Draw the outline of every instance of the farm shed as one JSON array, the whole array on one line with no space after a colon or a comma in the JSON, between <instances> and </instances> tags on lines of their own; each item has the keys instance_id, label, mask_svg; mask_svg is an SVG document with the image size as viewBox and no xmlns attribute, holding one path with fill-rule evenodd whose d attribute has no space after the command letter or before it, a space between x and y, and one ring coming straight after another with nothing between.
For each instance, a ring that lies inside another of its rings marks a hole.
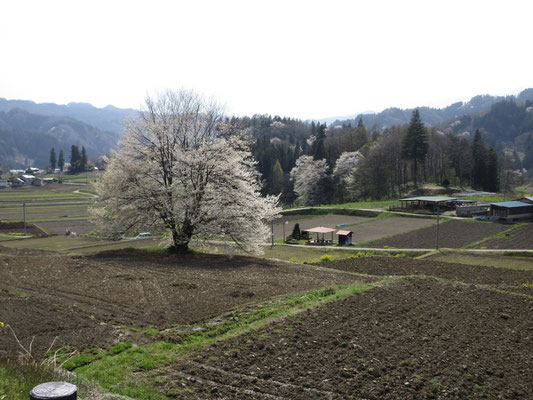
<instances>
[{"instance_id":1,"label":"farm shed","mask_svg":"<svg viewBox=\"0 0 533 400\"><path fill-rule=\"evenodd\" d=\"M487 215L489 212L489 204L476 204L476 202L468 203L461 201L456 204L456 215L459 217L471 217L483 215Z\"/></svg>"},{"instance_id":2,"label":"farm shed","mask_svg":"<svg viewBox=\"0 0 533 400\"><path fill-rule=\"evenodd\" d=\"M6 179L0 179L0 188L7 188L8 186L8 180Z\"/></svg>"},{"instance_id":3,"label":"farm shed","mask_svg":"<svg viewBox=\"0 0 533 400\"><path fill-rule=\"evenodd\" d=\"M19 178L23 180L25 185L31 185L35 179L35 177L34 175L30 175L27 174L23 175Z\"/></svg>"},{"instance_id":4,"label":"farm shed","mask_svg":"<svg viewBox=\"0 0 533 400\"><path fill-rule=\"evenodd\" d=\"M524 197L517 200L518 201L528 204L533 204L533 196L529 196L531 197Z\"/></svg>"},{"instance_id":5,"label":"farm shed","mask_svg":"<svg viewBox=\"0 0 533 400\"><path fill-rule=\"evenodd\" d=\"M304 231L312 233L317 233L317 238L316 240L311 242L312 243L320 244L333 243L333 232L335 232L335 229L333 229L325 227L313 227L315 228L306 229L302 230ZM326 233L331 233L331 240L327 239L325 239L325 234L328 234ZM320 238L319 234L322 234L322 237Z\"/></svg>"},{"instance_id":6,"label":"farm shed","mask_svg":"<svg viewBox=\"0 0 533 400\"><path fill-rule=\"evenodd\" d=\"M452 208L457 200L457 198L442 196L420 196L418 197L405 198L399 200L402 204L401 208L412 209L427 209L431 210L435 212L437 208L449 209Z\"/></svg>"},{"instance_id":7,"label":"farm shed","mask_svg":"<svg viewBox=\"0 0 533 400\"><path fill-rule=\"evenodd\" d=\"M341 245L351 245L352 243L352 233L354 232L347 230L340 230L338 231L337 231L336 235L338 235L338 244Z\"/></svg>"},{"instance_id":8,"label":"farm shed","mask_svg":"<svg viewBox=\"0 0 533 400\"><path fill-rule=\"evenodd\" d=\"M493 216L499 217L500 219L504 219L509 222L520 220L524 220L533 219L533 204L530 204L519 201L508 201L506 202L499 202L490 204L490 215Z\"/></svg>"},{"instance_id":9,"label":"farm shed","mask_svg":"<svg viewBox=\"0 0 533 400\"><path fill-rule=\"evenodd\" d=\"M12 187L19 187L24 186L25 182L21 179L19 178L14 178L16 179L12 180Z\"/></svg>"}]
</instances>

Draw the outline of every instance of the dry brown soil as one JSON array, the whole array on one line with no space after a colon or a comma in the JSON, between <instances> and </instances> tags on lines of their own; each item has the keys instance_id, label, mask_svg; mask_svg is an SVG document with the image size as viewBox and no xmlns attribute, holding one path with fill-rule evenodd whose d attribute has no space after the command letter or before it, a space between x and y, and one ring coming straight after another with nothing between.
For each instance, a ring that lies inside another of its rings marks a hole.
<instances>
[{"instance_id":1,"label":"dry brown soil","mask_svg":"<svg viewBox=\"0 0 533 400\"><path fill-rule=\"evenodd\" d=\"M437 220L420 218L396 217L366 223L348 228L353 231L352 243L367 242L365 241L373 240L392 235L409 232L415 229L421 228L435 224Z\"/></svg>"},{"instance_id":2,"label":"dry brown soil","mask_svg":"<svg viewBox=\"0 0 533 400\"><path fill-rule=\"evenodd\" d=\"M533 391L533 292L517 294L502 293L485 285L519 288L521 282L533 279L533 272L469 266L379 257L330 262L327 266L344 270L384 275L415 275L398 279L387 285L278 322L254 333L216 344L179 362L155 371L152 376L165 379L160 392L172 398L283 399L436 399L479 399L483 398L530 399ZM466 283L453 282L457 279Z\"/></svg>"},{"instance_id":3,"label":"dry brown soil","mask_svg":"<svg viewBox=\"0 0 533 400\"><path fill-rule=\"evenodd\" d=\"M508 236L502 237L493 238L483 242L476 246L477 248L484 247L491 249L533 249L533 223L529 223L529 224L519 227L511 231Z\"/></svg>"},{"instance_id":4,"label":"dry brown soil","mask_svg":"<svg viewBox=\"0 0 533 400\"><path fill-rule=\"evenodd\" d=\"M57 346L68 344L78 347L110 346L127 340L137 341L136 333L122 327L146 327L151 325L161 328L204 321L227 312L240 305L289 293L299 293L318 288L355 281L358 277L342 272L334 274L300 265L252 258L193 254L181 257L163 253L115 252L87 257L57 256L50 252L12 249L1 247L0 252L12 255L0 257L0 321L11 325L25 346L29 346L32 336L36 337L33 349L36 353L42 352L57 335ZM3 328L0 332L0 356L14 356L20 350L10 332Z\"/></svg>"},{"instance_id":5,"label":"dry brown soil","mask_svg":"<svg viewBox=\"0 0 533 400\"><path fill-rule=\"evenodd\" d=\"M460 285L419 278L409 278L292 318L272 325L256 333L212 346L201 353L158 371L165 376L166 387L161 391L167 395L181 398L274 399L432 399L436 398L457 399L487 398L530 399L533 391L533 299ZM185 387L191 392L182 392Z\"/></svg>"},{"instance_id":6,"label":"dry brown soil","mask_svg":"<svg viewBox=\"0 0 533 400\"><path fill-rule=\"evenodd\" d=\"M496 223L452 220L451 221L439 224L439 248L459 248L487 237L504 231L510 228L507 225ZM377 240L369 243L368 246L377 247L392 246L398 248L427 248L431 249L436 247L436 227L432 226L403 234L401 234L385 239Z\"/></svg>"}]
</instances>

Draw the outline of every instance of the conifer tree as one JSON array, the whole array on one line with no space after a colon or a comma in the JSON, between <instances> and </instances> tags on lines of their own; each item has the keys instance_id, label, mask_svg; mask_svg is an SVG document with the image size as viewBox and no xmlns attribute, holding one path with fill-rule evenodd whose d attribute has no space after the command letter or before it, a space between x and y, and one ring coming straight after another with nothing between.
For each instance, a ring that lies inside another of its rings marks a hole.
<instances>
[{"instance_id":1,"label":"conifer tree","mask_svg":"<svg viewBox=\"0 0 533 400\"><path fill-rule=\"evenodd\" d=\"M50 160L50 167L52 171L54 171L56 167L57 161L56 155L55 148L52 148L50 153L50 157L49 162Z\"/></svg>"},{"instance_id":2,"label":"conifer tree","mask_svg":"<svg viewBox=\"0 0 533 400\"><path fill-rule=\"evenodd\" d=\"M279 160L276 160L272 172L272 194L279 194L282 192L284 184L284 173L280 163Z\"/></svg>"},{"instance_id":3,"label":"conifer tree","mask_svg":"<svg viewBox=\"0 0 533 400\"><path fill-rule=\"evenodd\" d=\"M498 169L498 158L497 154L493 148L489 147L487 154L487 161L486 176L484 190L491 192L498 192L500 188L499 182Z\"/></svg>"},{"instance_id":4,"label":"conifer tree","mask_svg":"<svg viewBox=\"0 0 533 400\"><path fill-rule=\"evenodd\" d=\"M87 160L88 162L86 151L84 146L82 146L82 148L80 160L80 172L85 171L87 166Z\"/></svg>"},{"instance_id":5,"label":"conifer tree","mask_svg":"<svg viewBox=\"0 0 533 400\"><path fill-rule=\"evenodd\" d=\"M476 130L473 141L472 146L472 159L473 163L472 174L472 186L480 189L484 188L487 184L486 180L487 156L487 147L485 141L484 141L480 131Z\"/></svg>"},{"instance_id":6,"label":"conifer tree","mask_svg":"<svg viewBox=\"0 0 533 400\"><path fill-rule=\"evenodd\" d=\"M70 172L73 173L79 172L81 169L81 157L80 152L78 146L74 145L71 146L70 165Z\"/></svg>"},{"instance_id":7,"label":"conifer tree","mask_svg":"<svg viewBox=\"0 0 533 400\"><path fill-rule=\"evenodd\" d=\"M64 166L64 154L62 149L60 149L58 158L57 165L61 172L63 172Z\"/></svg>"},{"instance_id":8,"label":"conifer tree","mask_svg":"<svg viewBox=\"0 0 533 400\"><path fill-rule=\"evenodd\" d=\"M326 153L324 145L324 143L326 136L325 132L326 130L326 125L324 124L319 124L317 128L317 135L313 148L313 159L316 160L326 159Z\"/></svg>"},{"instance_id":9,"label":"conifer tree","mask_svg":"<svg viewBox=\"0 0 533 400\"><path fill-rule=\"evenodd\" d=\"M428 149L428 136L427 131L419 115L419 112L416 108L413 112L407 131L402 143L402 154L405 159L412 161L414 187L418 188L418 163L424 162Z\"/></svg>"}]
</instances>

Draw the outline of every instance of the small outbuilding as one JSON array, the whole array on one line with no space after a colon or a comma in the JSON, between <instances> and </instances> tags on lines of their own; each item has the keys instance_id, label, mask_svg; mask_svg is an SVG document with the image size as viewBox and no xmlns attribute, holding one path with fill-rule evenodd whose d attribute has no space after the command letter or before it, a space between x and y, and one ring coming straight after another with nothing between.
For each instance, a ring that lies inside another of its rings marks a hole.
<instances>
[{"instance_id":1,"label":"small outbuilding","mask_svg":"<svg viewBox=\"0 0 533 400\"><path fill-rule=\"evenodd\" d=\"M490 215L510 222L533 219L533 204L529 204L521 201L508 201L506 202L499 202L490 204Z\"/></svg>"},{"instance_id":2,"label":"small outbuilding","mask_svg":"<svg viewBox=\"0 0 533 400\"><path fill-rule=\"evenodd\" d=\"M435 213L437 209L453 209L457 198L442 196L420 196L418 197L405 198L399 200L402 204L401 208L406 209L425 209L430 210Z\"/></svg>"},{"instance_id":3,"label":"small outbuilding","mask_svg":"<svg viewBox=\"0 0 533 400\"><path fill-rule=\"evenodd\" d=\"M306 229L302 230L304 231L317 234L317 239L309 242L309 243L318 244L326 244L333 243L333 234L335 231L335 229L333 229L325 227L313 227L315 228ZM331 233L331 240L329 239L325 239L325 234L329 234L327 233ZM320 238L320 234L322 235Z\"/></svg>"},{"instance_id":4,"label":"small outbuilding","mask_svg":"<svg viewBox=\"0 0 533 400\"><path fill-rule=\"evenodd\" d=\"M6 179L0 179L0 189L3 188L7 188L8 186L8 180Z\"/></svg>"},{"instance_id":5,"label":"small outbuilding","mask_svg":"<svg viewBox=\"0 0 533 400\"><path fill-rule=\"evenodd\" d=\"M351 245L352 243L352 236L353 232L348 230L338 230L336 234L338 237L338 244L341 245Z\"/></svg>"}]
</instances>

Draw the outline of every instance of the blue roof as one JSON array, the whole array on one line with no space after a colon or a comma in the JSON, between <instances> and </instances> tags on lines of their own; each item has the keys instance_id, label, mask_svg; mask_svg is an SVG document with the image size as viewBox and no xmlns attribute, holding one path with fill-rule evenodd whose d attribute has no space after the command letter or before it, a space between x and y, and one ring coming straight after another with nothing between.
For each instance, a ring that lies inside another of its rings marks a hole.
<instances>
[{"instance_id":1,"label":"blue roof","mask_svg":"<svg viewBox=\"0 0 533 400\"><path fill-rule=\"evenodd\" d=\"M528 204L523 202L517 201L507 201L505 202L501 202L491 203L491 205L508 208L528 207L533 207L533 204Z\"/></svg>"}]
</instances>

